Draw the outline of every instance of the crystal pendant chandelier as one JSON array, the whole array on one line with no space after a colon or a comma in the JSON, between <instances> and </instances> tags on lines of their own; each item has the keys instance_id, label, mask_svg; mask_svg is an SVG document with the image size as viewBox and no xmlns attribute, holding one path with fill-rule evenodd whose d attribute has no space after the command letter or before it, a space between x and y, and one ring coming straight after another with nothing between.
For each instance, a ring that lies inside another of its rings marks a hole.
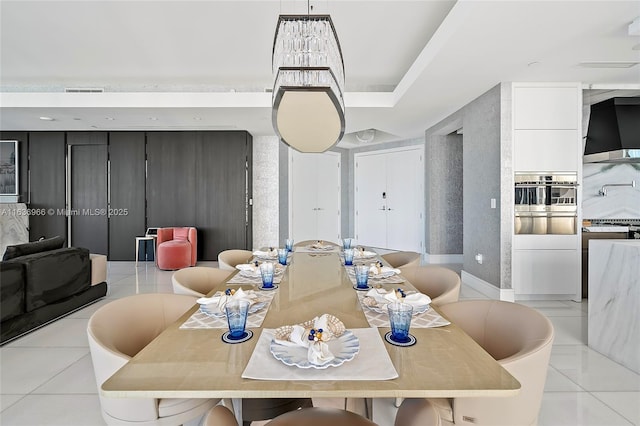
<instances>
[{"instance_id":1,"label":"crystal pendant chandelier","mask_svg":"<svg viewBox=\"0 0 640 426\"><path fill-rule=\"evenodd\" d=\"M343 92L344 88L344 66L340 46L330 15L280 15L277 26L274 40L272 65L275 78L272 99L273 103L272 120L275 132L286 144L301 152L324 152L341 140L344 134L345 124Z\"/></svg>"}]
</instances>

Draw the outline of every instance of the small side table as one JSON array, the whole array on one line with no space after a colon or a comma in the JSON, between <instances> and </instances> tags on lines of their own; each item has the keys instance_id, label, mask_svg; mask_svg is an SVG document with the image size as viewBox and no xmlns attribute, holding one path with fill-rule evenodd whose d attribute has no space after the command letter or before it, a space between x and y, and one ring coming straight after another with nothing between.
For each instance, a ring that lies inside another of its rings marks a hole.
<instances>
[{"instance_id":1,"label":"small side table","mask_svg":"<svg viewBox=\"0 0 640 426\"><path fill-rule=\"evenodd\" d=\"M154 263L155 265L157 261L156 254L156 243L155 245L156 237L154 236L136 236L135 239L136 239L135 256L135 262L136 267L138 266L139 248L140 242L143 241L152 241L153 243Z\"/></svg>"}]
</instances>

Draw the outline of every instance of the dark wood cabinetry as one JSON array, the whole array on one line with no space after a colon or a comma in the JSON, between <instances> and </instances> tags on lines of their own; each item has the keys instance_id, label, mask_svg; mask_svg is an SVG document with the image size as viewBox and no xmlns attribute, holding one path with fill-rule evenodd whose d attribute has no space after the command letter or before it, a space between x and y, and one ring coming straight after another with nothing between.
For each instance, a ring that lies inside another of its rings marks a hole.
<instances>
[{"instance_id":1,"label":"dark wood cabinetry","mask_svg":"<svg viewBox=\"0 0 640 426\"><path fill-rule=\"evenodd\" d=\"M145 213L145 132L110 132L109 137L110 180L109 187L111 214L109 218L109 259L117 261L134 259L134 245L135 237L143 235L146 228Z\"/></svg>"},{"instance_id":2,"label":"dark wood cabinetry","mask_svg":"<svg viewBox=\"0 0 640 426\"><path fill-rule=\"evenodd\" d=\"M21 198L32 208L46 213L30 217L30 240L58 235L67 238L68 221L70 221L71 245L88 248L91 252L108 254L109 260L134 260L135 236L142 235L147 227L194 226L198 229L199 260L217 260L218 252L230 248L251 248L251 213L248 201L251 196L252 137L245 131L216 132L194 131L168 132L24 132L19 135L3 132L3 137L19 136L29 141L19 148L29 152L24 154L24 179L21 184L29 187Z\"/></svg>"},{"instance_id":3,"label":"dark wood cabinetry","mask_svg":"<svg viewBox=\"0 0 640 426\"><path fill-rule=\"evenodd\" d=\"M199 260L217 260L218 252L231 248L250 248L250 228L247 223L248 214L247 195L250 190L249 175L246 169L250 161L251 139L247 132L150 132L147 136L147 211L148 225L156 227L171 226L195 226L198 230L198 242Z\"/></svg>"},{"instance_id":4,"label":"dark wood cabinetry","mask_svg":"<svg viewBox=\"0 0 640 426\"><path fill-rule=\"evenodd\" d=\"M65 148L65 132L32 132L29 136L29 180L28 184L29 192L26 202L33 211L45 212L42 214L29 216L29 237L32 242L42 237L51 237L59 235L67 239L67 227L65 211L66 207L65 189L66 185Z\"/></svg>"},{"instance_id":5,"label":"dark wood cabinetry","mask_svg":"<svg viewBox=\"0 0 640 426\"><path fill-rule=\"evenodd\" d=\"M147 137L147 178L146 182L147 194L147 222L149 226L156 227L181 226L195 226L196 220L196 149L198 141L196 132L148 132Z\"/></svg>"},{"instance_id":6,"label":"dark wood cabinetry","mask_svg":"<svg viewBox=\"0 0 640 426\"><path fill-rule=\"evenodd\" d=\"M108 255L109 251L108 244L108 190L107 181L108 135L103 132L73 132L67 134L67 149L70 181L69 186L69 219L71 246L88 248L91 253Z\"/></svg>"},{"instance_id":7,"label":"dark wood cabinetry","mask_svg":"<svg viewBox=\"0 0 640 426\"><path fill-rule=\"evenodd\" d=\"M250 180L247 172L251 142L246 132L218 132L214 133L202 133L198 145L198 153L195 172L198 177L196 184L196 223L202 242L199 249L204 259L217 260L218 252L232 248L250 248L249 221L249 209L247 203L246 194L250 193Z\"/></svg>"}]
</instances>

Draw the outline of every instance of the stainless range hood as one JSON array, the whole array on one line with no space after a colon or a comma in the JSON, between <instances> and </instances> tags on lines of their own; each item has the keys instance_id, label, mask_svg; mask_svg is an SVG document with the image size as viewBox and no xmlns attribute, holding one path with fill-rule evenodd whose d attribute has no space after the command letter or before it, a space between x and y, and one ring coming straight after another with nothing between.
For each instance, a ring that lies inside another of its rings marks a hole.
<instances>
[{"instance_id":1,"label":"stainless range hood","mask_svg":"<svg viewBox=\"0 0 640 426\"><path fill-rule=\"evenodd\" d=\"M617 97L592 105L583 160L584 163L621 163L640 162L640 97Z\"/></svg>"}]
</instances>

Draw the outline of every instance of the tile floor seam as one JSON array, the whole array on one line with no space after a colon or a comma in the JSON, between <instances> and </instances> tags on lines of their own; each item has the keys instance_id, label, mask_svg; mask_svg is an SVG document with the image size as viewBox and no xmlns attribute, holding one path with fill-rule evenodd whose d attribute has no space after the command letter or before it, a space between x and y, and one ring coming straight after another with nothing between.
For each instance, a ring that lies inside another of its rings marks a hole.
<instances>
[{"instance_id":1,"label":"tile floor seam","mask_svg":"<svg viewBox=\"0 0 640 426\"><path fill-rule=\"evenodd\" d=\"M630 424L635 425L635 424L632 420L628 418L622 413L617 410L613 407L611 407L608 403L597 397L594 393L595 392L589 392L590 395L596 399L601 403L611 410L615 412L620 416L629 422ZM612 392L619 392L617 391L609 391ZM600 391L596 391L600 393L602 392Z\"/></svg>"}]
</instances>

